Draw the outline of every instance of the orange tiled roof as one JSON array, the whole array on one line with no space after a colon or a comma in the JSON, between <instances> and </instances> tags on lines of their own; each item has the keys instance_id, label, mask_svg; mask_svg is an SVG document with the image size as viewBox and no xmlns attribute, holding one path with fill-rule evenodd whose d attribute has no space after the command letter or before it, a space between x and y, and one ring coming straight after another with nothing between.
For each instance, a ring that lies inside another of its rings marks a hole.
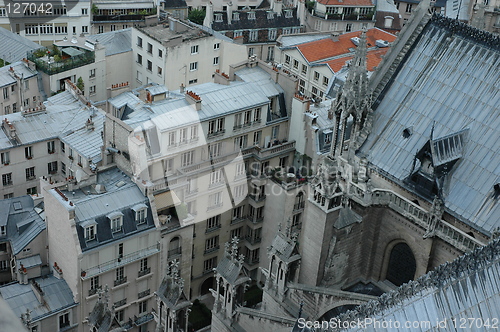
<instances>
[{"instance_id":1,"label":"orange tiled roof","mask_svg":"<svg viewBox=\"0 0 500 332\"><path fill-rule=\"evenodd\" d=\"M318 2L324 5L333 6L372 6L375 4L370 0L341 0L343 1L335 0L318 0Z\"/></svg>"},{"instance_id":2,"label":"orange tiled roof","mask_svg":"<svg viewBox=\"0 0 500 332\"><path fill-rule=\"evenodd\" d=\"M386 54L389 48L382 48L378 49L367 51L367 70L372 71L378 66L382 59L382 56ZM326 64L330 67L332 71L337 72L345 65L347 61L353 59L353 56L348 56L340 58L324 62Z\"/></svg>"},{"instance_id":3,"label":"orange tiled roof","mask_svg":"<svg viewBox=\"0 0 500 332\"><path fill-rule=\"evenodd\" d=\"M338 41L334 41L330 38L320 40L306 43L297 46L297 47L309 63L314 62L350 53L350 48L354 48L355 46L349 38L360 37L361 31L357 31L340 35ZM376 40L380 39L392 42L396 39L395 35L386 32L377 28L372 28L367 31L367 48L374 47Z\"/></svg>"}]
</instances>

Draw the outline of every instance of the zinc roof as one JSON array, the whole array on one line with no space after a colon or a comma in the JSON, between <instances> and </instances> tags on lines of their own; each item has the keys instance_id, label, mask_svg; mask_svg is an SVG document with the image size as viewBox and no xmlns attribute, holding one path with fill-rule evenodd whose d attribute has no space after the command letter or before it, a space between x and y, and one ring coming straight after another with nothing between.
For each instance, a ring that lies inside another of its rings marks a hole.
<instances>
[{"instance_id":1,"label":"zinc roof","mask_svg":"<svg viewBox=\"0 0 500 332\"><path fill-rule=\"evenodd\" d=\"M40 45L18 34L12 32L4 28L0 27L0 45L2 46L0 49L0 58L8 62L13 63L19 61L27 57L27 52L37 49L41 47Z\"/></svg>"},{"instance_id":2,"label":"zinc roof","mask_svg":"<svg viewBox=\"0 0 500 332\"><path fill-rule=\"evenodd\" d=\"M37 72L30 69L22 62L20 61L5 66L0 68L0 87L11 85L16 83L17 81L10 73L10 68L12 68L15 74L21 77L21 76L25 79L30 78L38 74ZM1 59L1 53L0 56Z\"/></svg>"},{"instance_id":3,"label":"zinc roof","mask_svg":"<svg viewBox=\"0 0 500 332\"><path fill-rule=\"evenodd\" d=\"M333 6L372 6L375 4L370 0L318 0L318 2L324 5Z\"/></svg>"},{"instance_id":4,"label":"zinc roof","mask_svg":"<svg viewBox=\"0 0 500 332\"><path fill-rule=\"evenodd\" d=\"M88 39L98 42L105 47L105 55L109 56L126 52L132 50L131 37L131 28L120 30L94 35L89 36Z\"/></svg>"},{"instance_id":5,"label":"zinc roof","mask_svg":"<svg viewBox=\"0 0 500 332\"><path fill-rule=\"evenodd\" d=\"M500 70L500 51L477 42L472 38L450 33L448 29L431 22L427 26L409 53L404 63L391 79L392 84L381 97L380 103L374 113L373 127L361 150L371 163L402 182L412 173L415 156L430 139L436 140L451 135L456 135L468 128L467 140L463 146L460 159L446 176L443 192L446 208L473 226L488 232L500 226L500 205L494 195L494 185L500 182L500 82L498 74ZM411 135L406 139L402 135L405 128L411 128Z\"/></svg>"}]
</instances>

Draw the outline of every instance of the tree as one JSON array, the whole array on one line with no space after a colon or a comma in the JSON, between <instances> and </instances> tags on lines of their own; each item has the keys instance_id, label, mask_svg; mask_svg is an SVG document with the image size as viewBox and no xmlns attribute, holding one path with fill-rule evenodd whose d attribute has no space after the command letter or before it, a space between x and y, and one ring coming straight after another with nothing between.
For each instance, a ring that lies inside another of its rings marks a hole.
<instances>
[{"instance_id":1,"label":"tree","mask_svg":"<svg viewBox=\"0 0 500 332\"><path fill-rule=\"evenodd\" d=\"M189 20L197 24L202 25L206 14L207 13L203 10L198 9L194 9L189 12L188 17Z\"/></svg>"},{"instance_id":2,"label":"tree","mask_svg":"<svg viewBox=\"0 0 500 332\"><path fill-rule=\"evenodd\" d=\"M307 9L310 13L312 13L312 9L313 11L315 5L315 1L306 1L306 5Z\"/></svg>"},{"instance_id":3,"label":"tree","mask_svg":"<svg viewBox=\"0 0 500 332\"><path fill-rule=\"evenodd\" d=\"M83 77L79 77L77 81L76 85L83 93L84 89L84 82L82 78Z\"/></svg>"},{"instance_id":4,"label":"tree","mask_svg":"<svg viewBox=\"0 0 500 332\"><path fill-rule=\"evenodd\" d=\"M92 14L97 15L99 11L99 10L96 4L92 4L91 10Z\"/></svg>"}]
</instances>

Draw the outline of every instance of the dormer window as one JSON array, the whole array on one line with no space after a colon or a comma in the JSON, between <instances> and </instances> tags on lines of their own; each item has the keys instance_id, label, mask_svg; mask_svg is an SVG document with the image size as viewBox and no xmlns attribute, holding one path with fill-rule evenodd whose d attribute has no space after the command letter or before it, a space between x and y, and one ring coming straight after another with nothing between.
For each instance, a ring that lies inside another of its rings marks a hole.
<instances>
[{"instance_id":1,"label":"dormer window","mask_svg":"<svg viewBox=\"0 0 500 332\"><path fill-rule=\"evenodd\" d=\"M274 17L274 12L272 11L268 11L267 14L267 19L273 19Z\"/></svg>"},{"instance_id":2,"label":"dormer window","mask_svg":"<svg viewBox=\"0 0 500 332\"><path fill-rule=\"evenodd\" d=\"M215 22L223 22L223 14L221 13L216 13L214 14L215 18Z\"/></svg>"},{"instance_id":3,"label":"dormer window","mask_svg":"<svg viewBox=\"0 0 500 332\"><path fill-rule=\"evenodd\" d=\"M248 20L254 20L256 19L255 12L248 12Z\"/></svg>"},{"instance_id":4,"label":"dormer window","mask_svg":"<svg viewBox=\"0 0 500 332\"><path fill-rule=\"evenodd\" d=\"M285 10L285 18L291 18L293 17L292 10Z\"/></svg>"},{"instance_id":5,"label":"dormer window","mask_svg":"<svg viewBox=\"0 0 500 332\"><path fill-rule=\"evenodd\" d=\"M139 204L133 207L132 208L132 209L135 213L135 220L137 224L142 224L146 223L147 217L147 206L144 204Z\"/></svg>"},{"instance_id":6,"label":"dormer window","mask_svg":"<svg viewBox=\"0 0 500 332\"><path fill-rule=\"evenodd\" d=\"M120 212L116 212L112 213L107 216L110 220L110 224L112 232L114 233L119 232L122 230L123 222L123 214Z\"/></svg>"},{"instance_id":7,"label":"dormer window","mask_svg":"<svg viewBox=\"0 0 500 332\"><path fill-rule=\"evenodd\" d=\"M6 226L0 226L0 236L5 236L6 234Z\"/></svg>"},{"instance_id":8,"label":"dormer window","mask_svg":"<svg viewBox=\"0 0 500 332\"><path fill-rule=\"evenodd\" d=\"M239 12L233 12L232 20L235 21L239 21Z\"/></svg>"},{"instance_id":9,"label":"dormer window","mask_svg":"<svg viewBox=\"0 0 500 332\"><path fill-rule=\"evenodd\" d=\"M80 225L84 230L84 235L85 241L91 241L95 239L96 237L96 232L97 222L93 219L89 220L87 220L80 223Z\"/></svg>"},{"instance_id":10,"label":"dormer window","mask_svg":"<svg viewBox=\"0 0 500 332\"><path fill-rule=\"evenodd\" d=\"M242 31L240 30L236 31L234 33L234 38L237 38L242 36Z\"/></svg>"}]
</instances>

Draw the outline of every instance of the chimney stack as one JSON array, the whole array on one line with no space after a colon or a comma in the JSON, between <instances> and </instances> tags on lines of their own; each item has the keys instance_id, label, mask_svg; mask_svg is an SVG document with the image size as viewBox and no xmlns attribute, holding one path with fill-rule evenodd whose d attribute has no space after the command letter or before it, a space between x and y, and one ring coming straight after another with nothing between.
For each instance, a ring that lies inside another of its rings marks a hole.
<instances>
[{"instance_id":1,"label":"chimney stack","mask_svg":"<svg viewBox=\"0 0 500 332\"><path fill-rule=\"evenodd\" d=\"M202 101L200 96L193 92L188 90L187 92L186 90L185 97L186 99L190 105L195 105L196 111L202 110L201 109L201 103Z\"/></svg>"}]
</instances>

